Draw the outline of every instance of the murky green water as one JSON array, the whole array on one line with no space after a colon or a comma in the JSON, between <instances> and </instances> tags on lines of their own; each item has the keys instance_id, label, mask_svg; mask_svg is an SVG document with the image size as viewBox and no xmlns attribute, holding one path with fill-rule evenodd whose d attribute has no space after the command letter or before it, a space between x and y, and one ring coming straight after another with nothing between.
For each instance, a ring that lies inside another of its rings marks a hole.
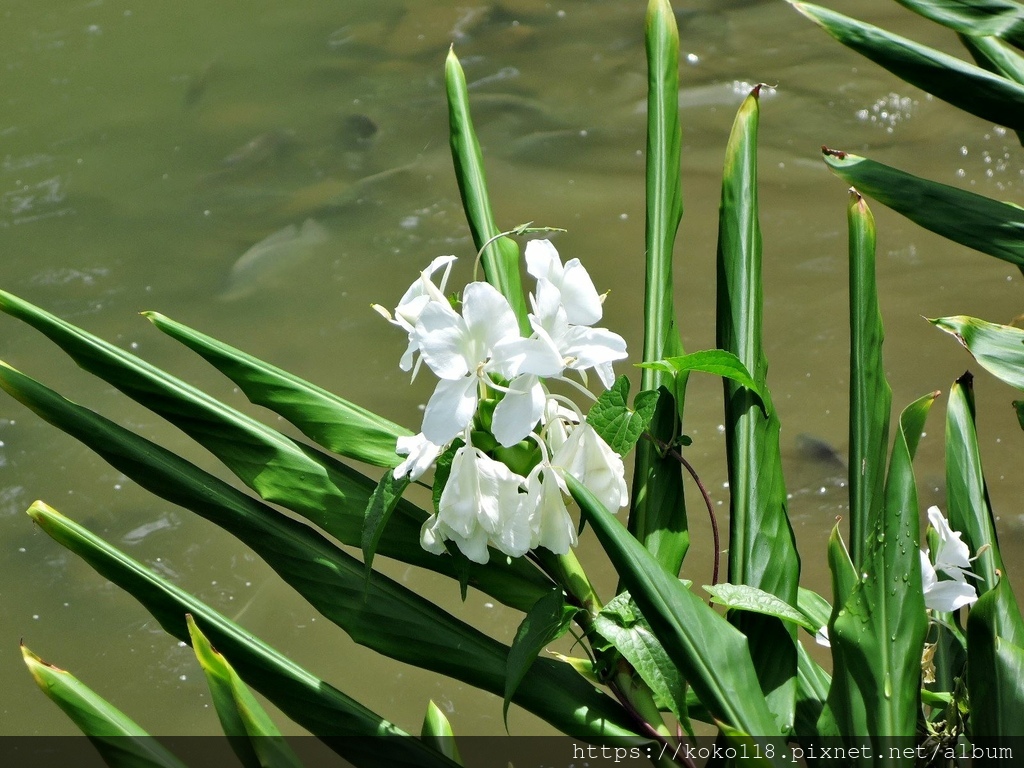
<instances>
[{"instance_id":1,"label":"murky green water","mask_svg":"<svg viewBox=\"0 0 1024 768\"><path fill-rule=\"evenodd\" d=\"M221 3L41 2L9 0L0 30L0 285L241 406L239 394L135 313L153 308L278 364L410 426L417 426L430 382L410 386L396 365L405 343L368 306L393 303L414 275L436 255L456 252L465 278L472 250L450 169L442 79L443 57L453 39L469 80L498 222L509 227L529 220L570 230L556 241L564 256L583 258L600 289L611 288L606 322L639 349L643 253L644 3L517 0L497 4L367 0ZM760 163L769 380L783 422L792 514L804 560L805 585L827 590L823 545L846 496L834 463L806 459L796 435L809 432L845 450L847 377L845 188L819 162L820 144L860 152L926 176L1020 202L1021 179L1013 137L932 100L844 50L780 2L703 2L681 6L685 217L677 249L677 303L688 350L714 345L714 258L721 158L734 111L751 82L778 84L763 96ZM35 530L22 511L41 497L246 625L251 631L408 730L417 730L428 697L445 707L459 733L502 733L500 700L451 681L388 662L358 647L299 600L245 549L210 525L149 495L6 397L0 408L0 733L72 733L72 726L35 690L19 659L18 641L78 675L157 733L214 733L218 728L192 654L168 638L141 608ZM950 340L920 317L969 313L1004 322L1021 312L1019 277L1005 264L956 248L876 206L882 307L887 325L886 355L896 407L951 383L972 361ZM38 335L3 317L2 359L211 469L214 464L154 417L77 370ZM1010 390L981 373L976 382L985 459L1010 563L1024 550L1024 525L1015 473L1023 438L1012 420ZM720 384L694 378L688 404L691 459L725 505ZM507 642L518 619L475 593L462 606L452 585L396 565L388 572ZM885 0L857 0L842 10L953 51L954 41ZM919 454L923 504L941 502L941 410L937 409ZM700 583L710 575L708 526L693 503L694 551L684 574ZM312 218L317 236L238 261L257 242ZM545 732L543 723L513 711L513 733ZM580 557L597 563L596 547L588 540ZM610 590L614 578L607 570L596 580Z\"/></svg>"}]
</instances>

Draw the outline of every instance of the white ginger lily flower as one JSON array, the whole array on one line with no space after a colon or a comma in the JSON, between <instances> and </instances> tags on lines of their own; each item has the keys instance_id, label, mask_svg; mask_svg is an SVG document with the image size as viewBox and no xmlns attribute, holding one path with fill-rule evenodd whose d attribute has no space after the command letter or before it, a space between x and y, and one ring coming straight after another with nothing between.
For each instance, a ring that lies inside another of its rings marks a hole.
<instances>
[{"instance_id":1,"label":"white ginger lily flower","mask_svg":"<svg viewBox=\"0 0 1024 768\"><path fill-rule=\"evenodd\" d=\"M474 446L467 445L460 448L454 456L449 477L439 501L437 515L425 522L421 532L421 543L426 550L437 553L444 551L444 539L453 540L467 558L477 563L486 563L490 557L486 546L490 544L511 557L520 557L530 549L531 534L529 522L520 503L520 489L526 481L503 464L491 458Z\"/></svg>"},{"instance_id":2,"label":"white ginger lily flower","mask_svg":"<svg viewBox=\"0 0 1024 768\"><path fill-rule=\"evenodd\" d=\"M563 266L556 249L549 240L531 240L525 246L525 257L528 272L538 280L543 279L550 281L561 294L561 302L565 307L569 323L576 325L592 325L602 318L602 301L587 271L577 258L572 259Z\"/></svg>"},{"instance_id":3,"label":"white ginger lily flower","mask_svg":"<svg viewBox=\"0 0 1024 768\"><path fill-rule=\"evenodd\" d=\"M567 306L563 303L564 295L555 284L545 278L538 278L536 295L531 297L534 313L530 315L531 324L538 338L548 343L563 362L563 367L583 373L588 369L594 368L607 389L615 381L610 362L627 358L626 343L621 336L603 328L594 328L581 324L570 324Z\"/></svg>"},{"instance_id":4,"label":"white ginger lily flower","mask_svg":"<svg viewBox=\"0 0 1024 768\"><path fill-rule=\"evenodd\" d=\"M434 302L423 309L416 326L414 336L424 361L441 380L426 407L422 432L434 444L445 444L468 426L477 410L480 385L492 386L491 373L510 379L520 374L545 375L560 369L560 363L545 345L534 339L523 339L519 334L518 324L508 301L488 283L476 282L468 285L463 294L463 311L461 316L448 305ZM512 387L495 412L493 426L495 436L505 445L513 445L526 437L540 419L543 403L532 384L527 387Z\"/></svg>"},{"instance_id":5,"label":"white ginger lily flower","mask_svg":"<svg viewBox=\"0 0 1024 768\"><path fill-rule=\"evenodd\" d=\"M924 550L920 552L923 588L926 608L944 612L953 612L978 600L976 588L967 581L967 576L975 577L970 571L970 553L968 547L961 539L961 533L952 530L938 507L932 506L927 511L929 522L938 535L939 541L933 565L929 556ZM939 572L949 576L948 580L938 580Z\"/></svg>"},{"instance_id":6,"label":"white ginger lily flower","mask_svg":"<svg viewBox=\"0 0 1024 768\"><path fill-rule=\"evenodd\" d=\"M403 295L396 308L394 318L384 307L374 304L373 308L390 322L406 331L409 338L408 346L400 361L400 368L404 371L413 370L413 379L418 371L420 359L414 359L419 347L414 335L415 326L424 308L431 302L448 303L443 294L453 264L456 260L455 255L436 257ZM439 288L431 280L432 275L443 266L444 270Z\"/></svg>"},{"instance_id":7,"label":"white ginger lily flower","mask_svg":"<svg viewBox=\"0 0 1024 768\"><path fill-rule=\"evenodd\" d=\"M609 511L614 512L628 503L629 497L624 477L624 466L622 460L589 424L584 421L572 430L564 442L552 456L551 464L555 469L569 473L589 489Z\"/></svg>"}]
</instances>

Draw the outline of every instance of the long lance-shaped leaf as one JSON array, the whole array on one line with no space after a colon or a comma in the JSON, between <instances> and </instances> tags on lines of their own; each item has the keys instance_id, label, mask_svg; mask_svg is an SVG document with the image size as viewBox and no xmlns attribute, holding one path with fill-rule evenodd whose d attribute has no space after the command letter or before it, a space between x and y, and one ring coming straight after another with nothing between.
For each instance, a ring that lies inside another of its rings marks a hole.
<instances>
[{"instance_id":1,"label":"long lance-shaped leaf","mask_svg":"<svg viewBox=\"0 0 1024 768\"><path fill-rule=\"evenodd\" d=\"M956 242L1024 268L1024 209L950 186L927 180L854 154L824 149L824 160L836 174L863 194L898 212L920 226Z\"/></svg>"},{"instance_id":2,"label":"long lance-shaped leaf","mask_svg":"<svg viewBox=\"0 0 1024 768\"><path fill-rule=\"evenodd\" d=\"M855 567L859 568L863 563L873 524L879 517L884 500L885 458L889 439L889 423L892 404L891 390L886 380L882 352L884 332L878 301L875 268L875 226L873 217L861 195L852 189L848 209L850 296L850 394L849 417L850 448L849 469L850 509L850 554Z\"/></svg>"},{"instance_id":3,"label":"long lance-shaped leaf","mask_svg":"<svg viewBox=\"0 0 1024 768\"><path fill-rule=\"evenodd\" d=\"M950 28L964 35L979 36L995 36L1006 40L1020 48L1024 48L1024 6L1011 0L896 0L903 6L927 18Z\"/></svg>"},{"instance_id":4,"label":"long lance-shaped leaf","mask_svg":"<svg viewBox=\"0 0 1024 768\"><path fill-rule=\"evenodd\" d=\"M487 281L498 289L509 302L517 317L521 331L527 336L532 333L521 278L519 259L519 247L513 239L502 235L495 222L487 190L481 150L472 123L466 80L461 65L452 48L446 59L445 74L450 130L450 142L455 174L465 212L475 247L482 252L482 263Z\"/></svg>"},{"instance_id":5,"label":"long lance-shaped leaf","mask_svg":"<svg viewBox=\"0 0 1024 768\"><path fill-rule=\"evenodd\" d=\"M359 766L381 766L381 752L387 748L387 765L451 767L451 763L425 745L408 738L389 739L382 742L378 737L406 737L405 732L298 665L219 613L66 517L41 502L36 502L28 511L36 523L53 539L80 557L100 574L130 594L145 607L168 633L184 642L191 642L185 615L190 614L205 634L224 654L230 655L236 668L247 682L261 692L293 720L319 737L347 737L327 741L329 745Z\"/></svg>"},{"instance_id":6,"label":"long lance-shaped leaf","mask_svg":"<svg viewBox=\"0 0 1024 768\"><path fill-rule=\"evenodd\" d=\"M678 67L679 45L677 24L668 0L650 0L646 18L646 43L648 70L648 110L646 180L646 252L643 362L655 362L684 352L674 317L672 256L676 233L683 213L680 174L680 130L678 100ZM689 544L689 538L680 464L663 455L652 441L643 441L637 445L629 528L654 554L669 571L677 574ZM668 444L679 434L686 373L674 383L670 374L646 367L641 374L641 390L663 390L650 428L653 436Z\"/></svg>"},{"instance_id":7,"label":"long lance-shaped leaf","mask_svg":"<svg viewBox=\"0 0 1024 768\"><path fill-rule=\"evenodd\" d=\"M236 384L251 402L274 411L294 425L308 437L334 453L381 467L394 467L403 459L395 453L397 438L412 435L410 431L307 381L156 312L144 312L145 316L159 329L195 351Z\"/></svg>"},{"instance_id":8,"label":"long lance-shaped leaf","mask_svg":"<svg viewBox=\"0 0 1024 768\"><path fill-rule=\"evenodd\" d=\"M1024 56L997 37L989 36L978 36L967 34L960 34L959 39L976 63L983 68L989 71L1018 83L1024 85ZM1024 145L1024 131L1017 130L1018 140Z\"/></svg>"},{"instance_id":9,"label":"long lance-shaped leaf","mask_svg":"<svg viewBox=\"0 0 1024 768\"><path fill-rule=\"evenodd\" d=\"M269 716L228 661L212 645L189 614L186 621L192 647L207 679L212 699L224 732L233 750L245 768L301 768L301 762L285 741Z\"/></svg>"},{"instance_id":10,"label":"long lance-shaped leaf","mask_svg":"<svg viewBox=\"0 0 1024 768\"><path fill-rule=\"evenodd\" d=\"M1024 86L951 56L881 29L815 5L788 0L798 11L819 25L840 42L873 61L907 82L955 106L981 118L1014 129L1024 129Z\"/></svg>"},{"instance_id":11,"label":"long lance-shaped leaf","mask_svg":"<svg viewBox=\"0 0 1024 768\"><path fill-rule=\"evenodd\" d=\"M679 668L699 699L716 720L729 724L751 735L769 737L778 736L781 731L763 697L758 695L759 685L746 638L663 567L583 485L570 476L566 476L568 488L595 532L618 574L671 659Z\"/></svg>"},{"instance_id":12,"label":"long lance-shaped leaf","mask_svg":"<svg viewBox=\"0 0 1024 768\"><path fill-rule=\"evenodd\" d=\"M834 620L830 635L832 646L840 648L835 676L846 675L851 684L850 694L858 701L852 706L856 712L862 702L866 717L867 731L860 731L861 723L839 723L847 740L860 736L913 736L916 732L920 701L921 659L928 623L923 597L919 552L919 512L912 462L930 408L938 393L932 393L910 404L901 415L885 488L885 504L881 515L873 522L872 537L864 558L862 574L851 595ZM900 757L898 762L884 762L888 765L914 765L913 758ZM865 764L882 765L872 755Z\"/></svg>"},{"instance_id":13,"label":"long lance-shaped leaf","mask_svg":"<svg viewBox=\"0 0 1024 768\"><path fill-rule=\"evenodd\" d=\"M193 511L220 526L247 544L323 615L344 629L356 642L401 661L451 676L501 696L509 647L492 640L406 588L376 573L367 584L364 566L309 527L266 506L166 450L69 401L8 366L0 365L0 385L46 420L83 442L116 468L152 492ZM525 676L512 700L568 733L598 742L633 736L626 713L608 697L600 693L564 663L540 658Z\"/></svg>"},{"instance_id":14,"label":"long lance-shaped leaf","mask_svg":"<svg viewBox=\"0 0 1024 768\"><path fill-rule=\"evenodd\" d=\"M934 325L955 337L971 354L980 365L1007 384L1024 391L1024 331L1014 327L997 324L966 316L950 316L930 320Z\"/></svg>"},{"instance_id":15,"label":"long lance-shaped leaf","mask_svg":"<svg viewBox=\"0 0 1024 768\"><path fill-rule=\"evenodd\" d=\"M1024 647L1013 643L1000 633L1000 629L1013 622L1006 613L1013 600L1004 577L995 587L982 595L972 608L967 621L968 667L967 677L973 735L984 740L986 745L998 746L1003 738L1024 736L1024 719L1020 716L1024 708Z\"/></svg>"},{"instance_id":16,"label":"long lance-shaped leaf","mask_svg":"<svg viewBox=\"0 0 1024 768\"><path fill-rule=\"evenodd\" d=\"M735 119L726 152L719 216L717 314L717 346L737 356L756 383L762 398L733 379L723 378L730 505L729 582L758 588L779 597L785 604L796 605L801 565L788 515L779 441L780 424L767 387L768 362L762 347L762 248L757 195L757 137L760 85L742 103ZM737 612L730 619L748 636L755 667L773 713L786 730L793 726L796 689L796 628L771 617Z\"/></svg>"},{"instance_id":17,"label":"long lance-shaped leaf","mask_svg":"<svg viewBox=\"0 0 1024 768\"><path fill-rule=\"evenodd\" d=\"M94 745L106 763L113 768L185 768L184 764L131 719L68 672L45 662L22 644L22 656L34 679L44 693L61 708Z\"/></svg>"},{"instance_id":18,"label":"long lance-shaped leaf","mask_svg":"<svg viewBox=\"0 0 1024 768\"><path fill-rule=\"evenodd\" d=\"M171 422L210 451L261 497L296 511L348 545L361 547L366 507L377 484L328 455L290 439L144 361L35 306L9 294L0 292L0 309L35 327L61 347L79 366L111 383L129 396ZM469 582L505 603L526 611L550 585L543 576L526 562L497 560L485 566L472 566ZM419 529L427 514L406 501L399 501L376 547L377 553L460 578L450 558L439 558L424 551L419 544ZM184 333L180 325L174 331Z\"/></svg>"},{"instance_id":19,"label":"long lance-shaped leaf","mask_svg":"<svg viewBox=\"0 0 1024 768\"><path fill-rule=\"evenodd\" d=\"M947 515L952 529L962 532L964 540L972 553L977 553L972 564L972 570L978 577L976 584L980 596L994 588L1001 581L1006 581L1001 590L1007 595L1005 615L1006 622L997 628L999 634L1015 645L1024 647L1024 623L1010 584L1005 578L1007 572L1000 553L991 505L983 472L976 428L973 377L968 371L956 381L950 391L945 428Z\"/></svg>"},{"instance_id":20,"label":"long lance-shaped leaf","mask_svg":"<svg viewBox=\"0 0 1024 768\"><path fill-rule=\"evenodd\" d=\"M868 728L863 698L854 694L855 688L849 663L846 659L843 644L832 642L830 647L833 664L833 674L825 706L819 717L816 730L820 736L839 737L841 732L848 733L865 733ZM859 577L841 537L838 522L831 531L827 548L827 553L833 597L833 607L829 622L830 639L834 632L834 626L843 608L850 599L859 581Z\"/></svg>"},{"instance_id":21,"label":"long lance-shaped leaf","mask_svg":"<svg viewBox=\"0 0 1024 768\"><path fill-rule=\"evenodd\" d=\"M1024 57L997 37L960 34L960 39L977 64L989 71L1014 81L1020 84L1024 84Z\"/></svg>"}]
</instances>

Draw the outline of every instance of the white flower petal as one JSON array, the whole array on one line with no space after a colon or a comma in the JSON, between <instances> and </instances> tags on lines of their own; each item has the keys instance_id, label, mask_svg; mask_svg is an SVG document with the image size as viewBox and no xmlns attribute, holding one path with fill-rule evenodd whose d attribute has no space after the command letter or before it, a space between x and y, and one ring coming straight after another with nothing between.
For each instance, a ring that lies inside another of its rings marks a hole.
<instances>
[{"instance_id":1,"label":"white flower petal","mask_svg":"<svg viewBox=\"0 0 1024 768\"><path fill-rule=\"evenodd\" d=\"M943 612L951 612L974 602L979 598L975 588L964 580L939 580L936 567L932 565L928 556L924 551L919 551L921 565L923 594L926 608Z\"/></svg>"},{"instance_id":2,"label":"white flower petal","mask_svg":"<svg viewBox=\"0 0 1024 768\"><path fill-rule=\"evenodd\" d=\"M554 376L560 374L564 367L561 354L548 335L541 330L537 338L509 338L494 345L492 358L487 368L498 373L504 377L510 379L524 373L534 374L542 376Z\"/></svg>"},{"instance_id":3,"label":"white flower petal","mask_svg":"<svg viewBox=\"0 0 1024 768\"><path fill-rule=\"evenodd\" d=\"M939 539L939 545L935 554L935 569L960 580L964 580L962 570L970 570L970 552L967 544L961 541L961 532L953 531L937 506L932 506L927 511L929 522L938 535Z\"/></svg>"},{"instance_id":4,"label":"white flower petal","mask_svg":"<svg viewBox=\"0 0 1024 768\"><path fill-rule=\"evenodd\" d=\"M527 265L527 270L529 274L538 279L544 278L553 281L552 274L556 279L561 277L562 271L561 261L556 249L549 240L529 240L525 247L524 257Z\"/></svg>"},{"instance_id":5,"label":"white flower petal","mask_svg":"<svg viewBox=\"0 0 1024 768\"><path fill-rule=\"evenodd\" d=\"M475 362L467 353L469 333L464 320L447 303L431 302L425 307L418 320L413 335L425 362L438 377L444 379L458 379L475 369Z\"/></svg>"},{"instance_id":6,"label":"white flower petal","mask_svg":"<svg viewBox=\"0 0 1024 768\"><path fill-rule=\"evenodd\" d=\"M445 539L439 519L435 514L425 520L421 527L420 538L420 542L423 549L435 555L442 555L446 550L444 543Z\"/></svg>"},{"instance_id":7,"label":"white flower petal","mask_svg":"<svg viewBox=\"0 0 1024 768\"><path fill-rule=\"evenodd\" d=\"M475 363L482 363L490 356L495 345L504 340L518 338L520 334L516 317L507 300L500 292L488 283L476 282L468 284L463 292L462 315L465 321L468 334L468 340L472 346Z\"/></svg>"},{"instance_id":8,"label":"white flower petal","mask_svg":"<svg viewBox=\"0 0 1024 768\"><path fill-rule=\"evenodd\" d=\"M830 637L828 631L828 625L826 624L819 629L815 635L815 642L820 645L829 648L831 647Z\"/></svg>"},{"instance_id":9,"label":"white flower petal","mask_svg":"<svg viewBox=\"0 0 1024 768\"><path fill-rule=\"evenodd\" d=\"M546 400L545 392L537 376L527 374L514 379L509 386L509 390L495 408L492 421L492 433L501 445L509 448L527 437L542 417Z\"/></svg>"},{"instance_id":10,"label":"white flower petal","mask_svg":"<svg viewBox=\"0 0 1024 768\"><path fill-rule=\"evenodd\" d=\"M978 597L976 590L972 585L962 582L949 580L939 582L929 591L924 594L926 608L944 612L952 612L971 604L977 601Z\"/></svg>"},{"instance_id":11,"label":"white flower petal","mask_svg":"<svg viewBox=\"0 0 1024 768\"><path fill-rule=\"evenodd\" d=\"M425 409L422 431L427 440L437 445L444 445L450 442L469 425L475 414L478 400L477 379L472 376L465 376L459 380L440 380Z\"/></svg>"},{"instance_id":12,"label":"white flower petal","mask_svg":"<svg viewBox=\"0 0 1024 768\"><path fill-rule=\"evenodd\" d=\"M591 325L601 319L603 313L601 299L586 269L582 265L578 259L572 259L566 265L559 285L568 320L571 324L582 325Z\"/></svg>"},{"instance_id":13,"label":"white flower petal","mask_svg":"<svg viewBox=\"0 0 1024 768\"><path fill-rule=\"evenodd\" d=\"M543 470L543 479L541 479L541 467L537 467L528 479L528 493L523 503L530 507L533 536L531 547L543 546L555 554L565 554L577 544L576 528L566 506L560 481L555 472L549 469Z\"/></svg>"},{"instance_id":14,"label":"white flower petal","mask_svg":"<svg viewBox=\"0 0 1024 768\"><path fill-rule=\"evenodd\" d=\"M574 369L592 368L627 357L626 342L621 336L603 328L594 328L583 326L572 326L561 340L560 349L564 357L572 359L567 366Z\"/></svg>"},{"instance_id":15,"label":"white flower petal","mask_svg":"<svg viewBox=\"0 0 1024 768\"><path fill-rule=\"evenodd\" d=\"M629 498L624 476L624 466L621 458L605 442L590 425L585 422L573 429L564 443L552 457L551 463L555 468L568 472L587 487L609 511L614 512L628 503Z\"/></svg>"},{"instance_id":16,"label":"white flower petal","mask_svg":"<svg viewBox=\"0 0 1024 768\"><path fill-rule=\"evenodd\" d=\"M429 441L422 432L413 436L402 436L397 439L396 453L409 457L394 469L393 474L395 478L403 478L407 476L410 481L414 481L418 479L433 465L441 451L443 447Z\"/></svg>"}]
</instances>

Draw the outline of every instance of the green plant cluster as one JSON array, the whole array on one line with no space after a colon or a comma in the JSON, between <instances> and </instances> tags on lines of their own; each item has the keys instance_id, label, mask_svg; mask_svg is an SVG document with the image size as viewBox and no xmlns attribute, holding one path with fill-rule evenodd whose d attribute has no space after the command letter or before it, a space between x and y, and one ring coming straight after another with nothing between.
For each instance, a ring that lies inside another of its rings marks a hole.
<instances>
[{"instance_id":1,"label":"green plant cluster","mask_svg":"<svg viewBox=\"0 0 1024 768\"><path fill-rule=\"evenodd\" d=\"M527 557L476 564L454 552L439 557L421 549L418 531L429 513L407 500L389 472L402 461L394 447L411 432L300 378L158 313L145 313L157 329L193 350L237 385L247 397L298 427L309 442L292 439L136 357L10 294L0 292L0 309L45 334L77 364L172 423L214 455L253 493L245 492L3 363L0 386L44 419L81 441L140 486L211 521L245 542L314 607L359 643L392 658L469 683L525 708L567 734L595 744L675 746L692 735L693 720L707 722L733 747L767 739L757 762L783 765L788 743L811 747L827 736L858 745L866 737L913 737L921 745L948 746L1024 734L1024 622L1006 579L979 456L970 374L950 388L945 424L948 518L970 550L979 600L969 609L942 614L926 608L922 581L920 514L912 461L936 392L907 405L891 429L891 397L882 362L883 331L875 281L875 228L864 194L956 241L1024 267L1020 208L921 179L840 150L824 150L827 164L853 187L848 205L850 282L850 505L848 545L835 528L826 551L833 582L831 600L800 588L800 558L787 513L779 440L762 342L761 238L758 220L757 159L758 87L742 102L727 145L719 220L717 350L686 354L679 336L671 291L675 235L681 219L678 33L668 0L651 0L647 17L648 99L645 335L640 390L630 406L627 381L619 380L591 411L593 424L618 453L635 448L634 486L626 527L570 475L567 486L621 581L618 593L603 602L576 557L536 550ZM28 512L42 529L144 605L168 633L192 645L210 684L219 717L243 765L299 765L247 687L258 690L298 724L321 737L404 736L404 731L247 633L242 627L39 501ZM1005 0L900 2L955 29L980 66L974 66L813 5L792 4L843 42L914 84L984 118L1024 132L1024 7ZM683 490L688 466L682 424L687 377L694 369L723 376L730 502L727 578L705 588L724 616L679 575L690 544ZM528 325L516 230L502 233L491 210L463 72L453 52L445 67L455 174L487 280L507 298L525 330ZM25 650L25 661L44 690L90 735L110 765L177 766L180 762L126 717L66 673ZM479 590L524 614L515 641L507 647L371 568L376 554L451 577L454 586ZM450 725L430 703L419 738L329 740L355 765L461 765ZM961 340L984 367L1024 389L1024 332L963 316L932 321ZM581 638L586 658L551 658L540 651L569 630ZM831 671L814 661L804 645L827 632L831 645ZM913 765L915 756L854 759L858 764ZM387 471L380 484L344 461L366 462ZM654 753L656 763L693 763L672 749Z\"/></svg>"}]
</instances>

